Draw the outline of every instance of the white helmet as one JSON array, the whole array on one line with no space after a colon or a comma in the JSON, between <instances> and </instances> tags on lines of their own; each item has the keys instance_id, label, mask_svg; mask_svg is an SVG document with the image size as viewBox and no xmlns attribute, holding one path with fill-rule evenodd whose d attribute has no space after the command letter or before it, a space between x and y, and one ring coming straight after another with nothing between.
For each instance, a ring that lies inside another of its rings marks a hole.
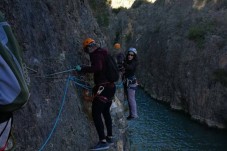
<instances>
[{"instance_id":1,"label":"white helmet","mask_svg":"<svg viewBox=\"0 0 227 151\"><path fill-rule=\"evenodd\" d=\"M128 50L128 52L132 52L136 54L137 56L137 52L136 48L130 47Z\"/></svg>"}]
</instances>

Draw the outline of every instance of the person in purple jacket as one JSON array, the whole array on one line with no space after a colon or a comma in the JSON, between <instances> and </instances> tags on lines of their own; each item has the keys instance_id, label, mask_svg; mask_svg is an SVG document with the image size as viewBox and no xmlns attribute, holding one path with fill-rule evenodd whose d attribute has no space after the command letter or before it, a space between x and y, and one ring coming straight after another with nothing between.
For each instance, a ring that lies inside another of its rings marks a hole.
<instances>
[{"instance_id":1,"label":"person in purple jacket","mask_svg":"<svg viewBox=\"0 0 227 151\"><path fill-rule=\"evenodd\" d=\"M112 135L112 120L110 112L110 108L116 89L115 85L113 82L109 82L107 79L106 74L106 69L105 58L107 55L107 50L99 47L98 46L93 39L89 38L88 38L84 40L83 44L83 48L85 52L89 54L90 58L91 66L82 66L78 65L76 66L76 70L82 73L93 73L95 86L94 85L93 92L94 98L92 102L92 115L95 126L99 137L99 141L97 145L90 149L93 150L101 150L108 149L110 144L111 145L113 144ZM107 135L105 135L104 126L102 119L102 115L104 119L107 131Z\"/></svg>"}]
</instances>

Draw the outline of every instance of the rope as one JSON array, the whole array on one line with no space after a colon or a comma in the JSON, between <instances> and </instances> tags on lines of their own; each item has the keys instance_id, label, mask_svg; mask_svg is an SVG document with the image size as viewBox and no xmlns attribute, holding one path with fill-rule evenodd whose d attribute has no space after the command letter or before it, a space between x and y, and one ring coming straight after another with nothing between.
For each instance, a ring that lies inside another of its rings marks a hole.
<instances>
[{"instance_id":1,"label":"rope","mask_svg":"<svg viewBox=\"0 0 227 151\"><path fill-rule=\"evenodd\" d=\"M70 80L73 80L75 84L81 87L89 90L93 88L89 86L81 83L81 82L86 83L86 81L82 80L79 79L74 76L70 78L72 79ZM42 76L37 76L35 77L46 78L53 78L50 76L57 75L70 72L73 71L75 71L75 69L70 69L68 70L63 71L50 74L49 74ZM116 84L115 82L116 88L123 88L123 82Z\"/></svg>"},{"instance_id":2,"label":"rope","mask_svg":"<svg viewBox=\"0 0 227 151\"><path fill-rule=\"evenodd\" d=\"M77 85L81 87L86 89L90 90L93 88L91 86L84 84L80 83L83 82L84 83L86 82L75 77L72 77L71 80Z\"/></svg>"},{"instance_id":3,"label":"rope","mask_svg":"<svg viewBox=\"0 0 227 151\"><path fill-rule=\"evenodd\" d=\"M26 66L27 69L36 73L37 73L39 72L33 69L28 67L27 68Z\"/></svg>"},{"instance_id":4,"label":"rope","mask_svg":"<svg viewBox=\"0 0 227 151\"><path fill-rule=\"evenodd\" d=\"M74 69L71 69L63 71L50 74L49 74L42 76L35 76L38 77L43 78L47 78L51 76L57 75L70 72L76 70Z\"/></svg>"},{"instance_id":5,"label":"rope","mask_svg":"<svg viewBox=\"0 0 227 151\"><path fill-rule=\"evenodd\" d=\"M53 127L46 140L38 151L42 151L49 141L51 137L53 134L53 133L56 128L60 117L63 109L63 105L64 106L67 93L69 85L69 82L72 81L77 85L83 88L90 90L92 89L92 87L85 84L80 83L82 82L85 83L84 81L79 79L74 76L73 77L69 76L68 76L65 86L64 94L62 98L62 101L58 115L56 119ZM116 84L116 87L122 87L123 85L123 81L122 83ZM65 71L56 73L54 73L55 75L58 74L68 72L70 71L68 70ZM72 71L72 69L69 70Z\"/></svg>"},{"instance_id":6,"label":"rope","mask_svg":"<svg viewBox=\"0 0 227 151\"><path fill-rule=\"evenodd\" d=\"M123 82L115 84L116 86L116 88L123 88Z\"/></svg>"},{"instance_id":7,"label":"rope","mask_svg":"<svg viewBox=\"0 0 227 151\"><path fill-rule=\"evenodd\" d=\"M60 116L62 112L66 97L66 95L68 90L69 84L70 78L71 80L70 75L67 79L65 87L64 94L62 100L61 106L57 117L53 127L46 140L42 146L39 150L40 151L42 151L47 144L51 137L54 131L55 130L59 120Z\"/></svg>"},{"instance_id":8,"label":"rope","mask_svg":"<svg viewBox=\"0 0 227 151\"><path fill-rule=\"evenodd\" d=\"M26 82L29 87L31 80L30 82L30 78L28 72L27 67L25 63L22 63L22 67L25 79Z\"/></svg>"},{"instance_id":9,"label":"rope","mask_svg":"<svg viewBox=\"0 0 227 151\"><path fill-rule=\"evenodd\" d=\"M88 90L89 90L93 89L89 86L83 84L77 83L79 82L74 81L75 84L79 86Z\"/></svg>"}]
</instances>

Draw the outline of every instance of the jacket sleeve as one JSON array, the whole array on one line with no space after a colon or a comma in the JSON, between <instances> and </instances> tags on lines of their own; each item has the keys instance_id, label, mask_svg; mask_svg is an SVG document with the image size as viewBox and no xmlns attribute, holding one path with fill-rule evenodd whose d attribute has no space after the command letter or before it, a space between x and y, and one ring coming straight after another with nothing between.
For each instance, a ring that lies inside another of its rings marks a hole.
<instances>
[{"instance_id":1,"label":"jacket sleeve","mask_svg":"<svg viewBox=\"0 0 227 151\"><path fill-rule=\"evenodd\" d=\"M86 73L94 73L98 71L101 71L103 67L102 63L103 61L103 57L100 55L92 55L91 57L90 55L91 66L88 66L82 67L81 72Z\"/></svg>"}]
</instances>

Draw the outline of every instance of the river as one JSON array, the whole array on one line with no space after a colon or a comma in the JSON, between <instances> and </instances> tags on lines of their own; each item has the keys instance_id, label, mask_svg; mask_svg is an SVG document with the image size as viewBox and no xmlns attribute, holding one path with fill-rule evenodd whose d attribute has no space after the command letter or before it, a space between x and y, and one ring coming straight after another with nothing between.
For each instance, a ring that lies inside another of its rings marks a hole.
<instances>
[{"instance_id":1,"label":"river","mask_svg":"<svg viewBox=\"0 0 227 151\"><path fill-rule=\"evenodd\" d=\"M130 151L227 151L227 131L214 129L215 128L209 128L190 119L190 117L180 112L174 111L172 110L166 105L156 101L149 97L142 89L138 89L136 93L139 118L135 120L128 121L128 126L129 126L127 131L129 144L130 144Z\"/></svg>"}]
</instances>

